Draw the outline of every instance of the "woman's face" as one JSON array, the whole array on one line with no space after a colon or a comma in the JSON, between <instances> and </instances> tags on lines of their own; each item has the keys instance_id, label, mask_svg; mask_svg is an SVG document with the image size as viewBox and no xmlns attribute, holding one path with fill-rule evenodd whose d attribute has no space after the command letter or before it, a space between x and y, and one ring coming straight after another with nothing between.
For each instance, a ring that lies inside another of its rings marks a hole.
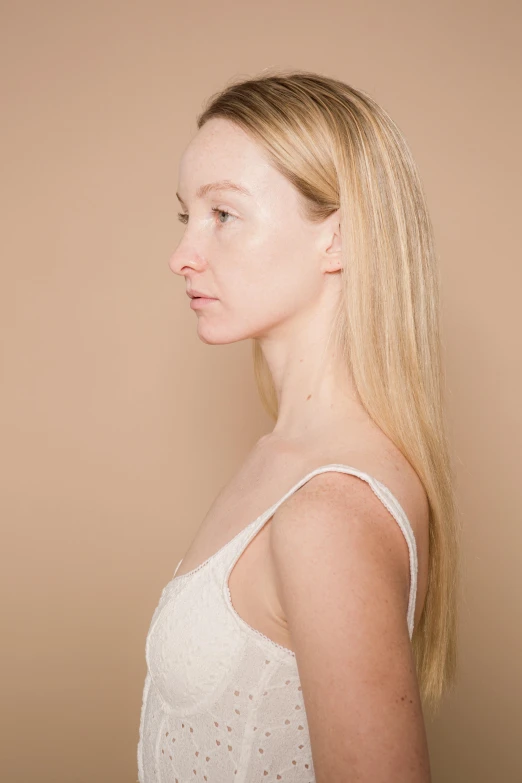
<instances>
[{"instance_id":1,"label":"woman's face","mask_svg":"<svg viewBox=\"0 0 522 783\"><path fill-rule=\"evenodd\" d=\"M299 214L297 189L266 160L261 148L238 126L223 118L213 118L201 128L185 150L180 163L178 196L180 200L181 220L186 223L183 235L168 264L172 271L185 277L187 290L199 291L217 300L194 311L198 320L198 334L204 342L215 344L229 343L247 338L273 336L286 332L289 325L308 318L319 305L326 279L334 276L323 274L330 261L324 252L328 245L324 224L312 224ZM226 180L247 189L249 195L224 187L197 193L201 187Z\"/></svg>"}]
</instances>

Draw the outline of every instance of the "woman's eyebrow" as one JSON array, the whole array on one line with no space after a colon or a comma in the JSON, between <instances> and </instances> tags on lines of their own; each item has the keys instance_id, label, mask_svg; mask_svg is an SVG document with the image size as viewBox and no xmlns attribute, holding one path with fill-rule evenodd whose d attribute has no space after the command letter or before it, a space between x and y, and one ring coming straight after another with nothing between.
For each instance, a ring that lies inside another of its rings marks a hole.
<instances>
[{"instance_id":1,"label":"woman's eyebrow","mask_svg":"<svg viewBox=\"0 0 522 783\"><path fill-rule=\"evenodd\" d=\"M202 198L210 192L218 190L230 190L248 196L253 196L246 187L228 180L223 180L211 183L200 186L196 192L196 198ZM177 191L176 196L182 205L185 206L185 203Z\"/></svg>"}]
</instances>

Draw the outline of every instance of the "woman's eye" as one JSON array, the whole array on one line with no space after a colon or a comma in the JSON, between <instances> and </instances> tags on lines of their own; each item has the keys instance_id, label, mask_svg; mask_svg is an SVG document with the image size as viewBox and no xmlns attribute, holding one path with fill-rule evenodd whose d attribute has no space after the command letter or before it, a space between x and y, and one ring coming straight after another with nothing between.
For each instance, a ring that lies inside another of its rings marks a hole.
<instances>
[{"instance_id":1,"label":"woman's eye","mask_svg":"<svg viewBox=\"0 0 522 783\"><path fill-rule=\"evenodd\" d=\"M218 215L218 222L222 225L225 225L229 220L222 221L219 216L223 215L227 217L235 218L235 216L230 213L226 210L218 209L220 208L212 208L212 212ZM178 212L178 219L183 223L187 225L189 217L187 213Z\"/></svg>"},{"instance_id":2,"label":"woman's eye","mask_svg":"<svg viewBox=\"0 0 522 783\"><path fill-rule=\"evenodd\" d=\"M224 215L230 217L235 217L230 213L226 210L219 209L214 207L211 211L219 215ZM220 224L224 225L223 221L219 220ZM228 222L230 221L225 221Z\"/></svg>"}]
</instances>

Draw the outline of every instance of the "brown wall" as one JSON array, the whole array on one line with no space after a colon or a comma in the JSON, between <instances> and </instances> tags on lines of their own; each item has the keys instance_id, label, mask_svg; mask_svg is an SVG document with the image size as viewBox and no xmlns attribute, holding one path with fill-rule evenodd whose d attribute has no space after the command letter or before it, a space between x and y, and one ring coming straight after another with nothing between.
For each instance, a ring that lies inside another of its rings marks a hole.
<instances>
[{"instance_id":1,"label":"brown wall","mask_svg":"<svg viewBox=\"0 0 522 783\"><path fill-rule=\"evenodd\" d=\"M195 130L195 117L206 97L237 75L252 75L271 66L304 68L335 76L370 92L401 126L417 159L431 208L443 277L444 323L452 422L464 529L464 602L461 625L461 671L459 685L428 732L435 783L514 783L521 780L520 729L522 723L521 534L521 312L520 239L521 109L520 6L512 2L325 2L321 3L165 2L68 2L3 3L1 8L3 217L0 290L1 384L2 657L1 780L15 783L135 783L136 747L145 666L144 643L153 608L215 494L269 423L256 396L248 343L213 347L199 342L182 280L171 273L167 261L180 236L175 195L179 155Z\"/></svg>"}]
</instances>

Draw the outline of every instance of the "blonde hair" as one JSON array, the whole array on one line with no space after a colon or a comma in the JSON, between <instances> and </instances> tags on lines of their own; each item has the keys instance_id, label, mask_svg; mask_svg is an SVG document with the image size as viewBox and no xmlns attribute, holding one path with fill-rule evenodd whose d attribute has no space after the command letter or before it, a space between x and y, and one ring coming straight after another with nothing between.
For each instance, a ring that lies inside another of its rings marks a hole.
<instances>
[{"instance_id":1,"label":"blonde hair","mask_svg":"<svg viewBox=\"0 0 522 783\"><path fill-rule=\"evenodd\" d=\"M389 116L369 95L338 80L309 72L280 71L233 83L210 98L197 120L197 128L216 116L237 124L261 145L275 167L294 185L302 198L303 214L312 221L320 221L339 209L343 259L341 296L332 327L338 354L351 373L359 400L379 428L390 438L413 467L422 482L429 502L429 572L427 593L422 615L413 632L412 647L421 699L435 713L444 694L457 678L457 608L459 545L455 484L444 412L445 381L443 372L439 316L439 281L432 226L418 172L403 135ZM253 341L254 374L264 408L276 420L279 407L272 378L257 339Z\"/></svg>"}]
</instances>

